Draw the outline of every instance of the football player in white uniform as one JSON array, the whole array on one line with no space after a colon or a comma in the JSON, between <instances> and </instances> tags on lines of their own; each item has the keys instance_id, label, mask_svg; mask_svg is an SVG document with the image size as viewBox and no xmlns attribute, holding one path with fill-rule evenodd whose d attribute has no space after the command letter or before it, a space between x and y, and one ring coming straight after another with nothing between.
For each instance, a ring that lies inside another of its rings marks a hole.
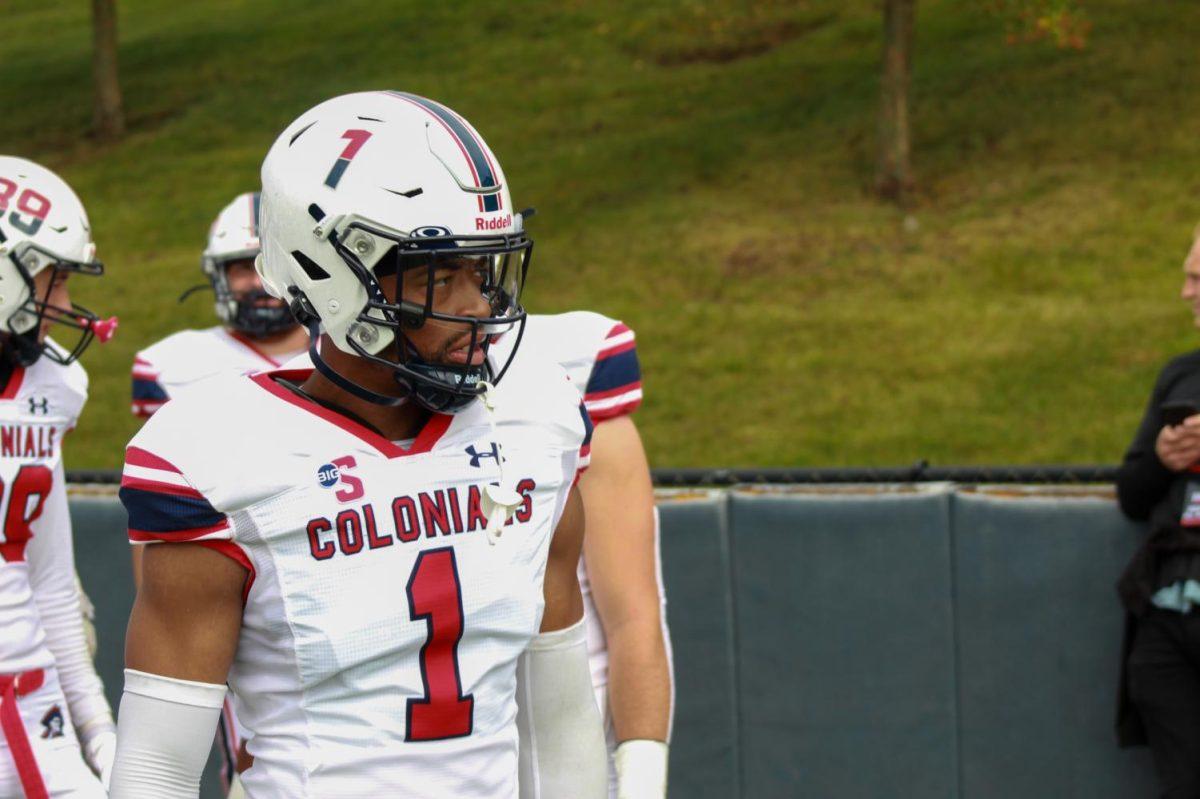
<instances>
[{"instance_id":1,"label":"football player in white uniform","mask_svg":"<svg viewBox=\"0 0 1200 799\"><path fill-rule=\"evenodd\" d=\"M181 395L213 376L276 368L302 352L307 344L307 332L294 320L285 302L266 294L253 266L260 249L259 227L260 197L258 192L241 194L222 210L210 228L207 246L201 258L202 269L215 295L215 312L222 324L207 329L178 331L137 353L132 370L132 411L137 417L149 417L168 400Z\"/></svg>"},{"instance_id":2,"label":"football player in white uniform","mask_svg":"<svg viewBox=\"0 0 1200 799\"><path fill-rule=\"evenodd\" d=\"M312 332L312 368L214 380L161 408L129 445L122 487L132 542L146 544L142 584L131 616L113 798L194 796L228 679L237 696L254 763L241 779L249 797L604 797L606 781L603 733L590 682L576 568L582 545L582 506L572 486L585 462L591 423L563 369L544 359L500 362L488 354L495 335L519 335L525 316L519 300L531 248L495 157L466 120L434 101L400 92L370 92L334 98L305 113L281 134L263 164L263 284L274 296L287 297Z\"/></svg>"},{"instance_id":3,"label":"football player in white uniform","mask_svg":"<svg viewBox=\"0 0 1200 799\"><path fill-rule=\"evenodd\" d=\"M666 795L668 742L673 708L672 663L659 556L657 517L647 460L632 414L642 401L642 384L634 332L621 322L596 313L580 311L555 315L530 315L521 340L519 358L546 357L560 364L584 393L585 405L595 426L590 453L590 466L579 482L588 528L578 574L584 601L592 681L604 720L610 756L610 796L619 799L661 799ZM497 347L499 358L513 340L506 336Z\"/></svg>"},{"instance_id":4,"label":"football player in white uniform","mask_svg":"<svg viewBox=\"0 0 1200 799\"><path fill-rule=\"evenodd\" d=\"M73 274L101 275L87 217L79 198L57 175L24 159L0 156L0 506L4 510L0 555L0 797L38 799L49 797L101 798L111 770L116 740L112 714L89 655L75 582L72 536L61 451L64 435L73 428L87 398L87 375L76 360L93 338L108 339L116 320L103 321L70 301L66 280ZM71 346L60 346L46 335L53 325L74 330Z\"/></svg>"}]
</instances>

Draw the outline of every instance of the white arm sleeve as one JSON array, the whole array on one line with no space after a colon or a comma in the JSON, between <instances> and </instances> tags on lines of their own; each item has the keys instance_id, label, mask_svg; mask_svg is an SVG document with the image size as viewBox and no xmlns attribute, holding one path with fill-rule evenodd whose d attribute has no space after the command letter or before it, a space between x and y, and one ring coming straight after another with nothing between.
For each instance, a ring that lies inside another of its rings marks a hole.
<instances>
[{"instance_id":1,"label":"white arm sleeve","mask_svg":"<svg viewBox=\"0 0 1200 799\"><path fill-rule=\"evenodd\" d=\"M182 680L126 669L124 691L119 714L117 751L109 799L195 799L198 795L201 775L210 751L227 686Z\"/></svg>"},{"instance_id":2,"label":"white arm sleeve","mask_svg":"<svg viewBox=\"0 0 1200 799\"><path fill-rule=\"evenodd\" d=\"M607 795L607 754L601 720L591 683L584 624L582 620L571 627L538 635L519 659L517 675L518 727L520 738L519 778L521 799L605 799Z\"/></svg>"},{"instance_id":3,"label":"white arm sleeve","mask_svg":"<svg viewBox=\"0 0 1200 799\"><path fill-rule=\"evenodd\" d=\"M41 516L31 524L32 537L27 548L31 584L48 647L53 655L60 682L69 707L71 719L81 739L85 743L95 735L113 730L112 714L89 653L76 586L71 525L67 504L65 476L60 462L54 471L52 485Z\"/></svg>"}]
</instances>

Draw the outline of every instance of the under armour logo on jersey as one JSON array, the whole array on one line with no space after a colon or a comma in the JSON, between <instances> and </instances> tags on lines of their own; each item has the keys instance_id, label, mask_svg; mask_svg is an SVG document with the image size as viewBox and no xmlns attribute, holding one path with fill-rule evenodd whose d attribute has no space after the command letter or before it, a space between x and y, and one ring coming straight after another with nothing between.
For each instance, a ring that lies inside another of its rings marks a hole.
<instances>
[{"instance_id":1,"label":"under armour logo on jersey","mask_svg":"<svg viewBox=\"0 0 1200 799\"><path fill-rule=\"evenodd\" d=\"M50 708L41 720L43 731L40 737L44 739L60 738L64 737L64 717L60 707L56 704Z\"/></svg>"},{"instance_id":2,"label":"under armour logo on jersey","mask_svg":"<svg viewBox=\"0 0 1200 799\"><path fill-rule=\"evenodd\" d=\"M48 398L44 397L40 398L28 397L29 409L29 413L34 414L47 415L49 411Z\"/></svg>"},{"instance_id":3,"label":"under armour logo on jersey","mask_svg":"<svg viewBox=\"0 0 1200 799\"><path fill-rule=\"evenodd\" d=\"M496 442L491 442L491 450L486 450L482 452L477 451L474 445L468 446L465 451L471 458L470 466L477 468L481 468L481 461L485 458L491 458L495 460L499 463L501 461L500 448Z\"/></svg>"}]
</instances>

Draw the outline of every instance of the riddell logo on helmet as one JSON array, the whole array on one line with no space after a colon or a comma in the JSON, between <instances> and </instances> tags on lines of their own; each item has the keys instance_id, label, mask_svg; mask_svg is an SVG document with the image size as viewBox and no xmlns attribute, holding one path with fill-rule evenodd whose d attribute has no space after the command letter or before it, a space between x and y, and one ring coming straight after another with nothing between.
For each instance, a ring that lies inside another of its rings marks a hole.
<instances>
[{"instance_id":1,"label":"riddell logo on helmet","mask_svg":"<svg viewBox=\"0 0 1200 799\"><path fill-rule=\"evenodd\" d=\"M491 231L508 228L512 223L512 214L505 214L504 216L487 219L483 217L476 217L476 231Z\"/></svg>"}]
</instances>

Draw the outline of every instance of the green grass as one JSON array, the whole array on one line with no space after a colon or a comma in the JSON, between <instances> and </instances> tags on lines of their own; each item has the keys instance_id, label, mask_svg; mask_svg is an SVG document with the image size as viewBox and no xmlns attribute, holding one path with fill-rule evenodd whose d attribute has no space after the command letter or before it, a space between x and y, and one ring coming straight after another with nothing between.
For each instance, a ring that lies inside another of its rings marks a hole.
<instances>
[{"instance_id":1,"label":"green grass","mask_svg":"<svg viewBox=\"0 0 1200 799\"><path fill-rule=\"evenodd\" d=\"M1087 0L1094 30L1084 52L1004 44L1003 25L973 3L931 0L920 5L914 81L915 161L921 188L910 217L871 198L880 27L878 4L864 0L648 0L437 4L370 0L170 3L154 0L121 0L121 68L131 133L115 146L90 141L90 31L86 3L8 0L0 43L0 151L40 159L63 174L86 200L109 275L99 284L73 286L81 302L122 316L119 338L87 354L93 397L67 457L71 468L115 468L136 425L128 411L128 369L135 350L177 328L212 324L209 302L174 303L179 292L199 279L198 257L209 222L225 201L255 185L260 159L282 126L328 95L367 88L401 88L439 98L474 121L504 161L517 205L538 207L529 303L543 312L588 307L623 319L637 329L648 391L640 422L655 466L897 464L924 457L939 463L1113 461L1134 430L1158 365L1197 341L1178 292L1179 266L1200 209L1200 106L1192 90L1200 59L1191 34L1200 24L1200 6L1180 1Z\"/></svg>"}]
</instances>

